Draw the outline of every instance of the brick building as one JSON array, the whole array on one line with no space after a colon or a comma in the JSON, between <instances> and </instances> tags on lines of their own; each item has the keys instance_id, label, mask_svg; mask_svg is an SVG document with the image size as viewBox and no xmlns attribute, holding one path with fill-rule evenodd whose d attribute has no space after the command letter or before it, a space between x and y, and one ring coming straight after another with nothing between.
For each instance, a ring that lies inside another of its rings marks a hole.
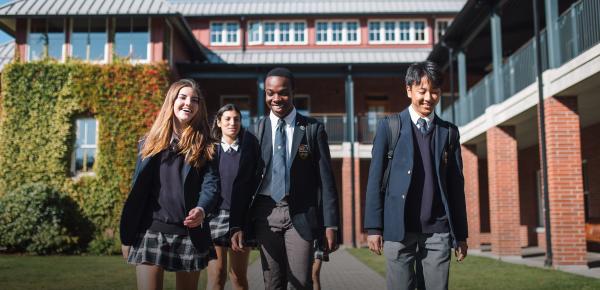
<instances>
[{"instance_id":1,"label":"brick building","mask_svg":"<svg viewBox=\"0 0 600 290\"><path fill-rule=\"evenodd\" d=\"M444 64L446 75L457 76L457 97L444 99L441 115L460 126L469 226L469 246L474 249L491 244L491 252L499 256L521 256L523 247L546 247L546 233L541 158L542 144L546 146L550 231L554 267L583 266L588 264L586 252L600 250L600 184L597 177L600 173L600 101L598 97L600 74L600 2L592 0L571 1L539 0L543 94L545 135L541 134L535 52L533 6L532 1L468 1L441 40L449 47L436 46L428 58Z\"/></svg>"},{"instance_id":2,"label":"brick building","mask_svg":"<svg viewBox=\"0 0 600 290\"><path fill-rule=\"evenodd\" d=\"M343 243L350 245L366 243L362 229L364 194L372 141L376 122L385 113L401 110L409 104L404 88L404 72L409 63L425 60L440 37L464 4L465 0L431 0L418 2L403 0L339 0L325 1L303 0L292 1L262 0L199 0L195 1L129 0L86 1L80 0L51 0L45 1L19 0L0 6L0 28L15 37L14 44L5 44L5 61L12 59L11 54L20 61L37 60L47 55L60 61L73 58L96 63L108 63L122 58L135 63L168 62L175 77L195 78L205 91L209 113L214 112L224 103L234 103L241 107L246 127L265 113L263 78L267 71L274 66L290 67L297 77L295 105L300 112L322 120L326 124L341 201ZM83 153L74 157L73 170L93 170L93 163L81 167L86 150L96 150L95 141L89 141L87 137L77 136L78 140L85 140L87 148L75 148ZM102 125L90 118L78 121L81 132L96 132Z\"/></svg>"}]
</instances>

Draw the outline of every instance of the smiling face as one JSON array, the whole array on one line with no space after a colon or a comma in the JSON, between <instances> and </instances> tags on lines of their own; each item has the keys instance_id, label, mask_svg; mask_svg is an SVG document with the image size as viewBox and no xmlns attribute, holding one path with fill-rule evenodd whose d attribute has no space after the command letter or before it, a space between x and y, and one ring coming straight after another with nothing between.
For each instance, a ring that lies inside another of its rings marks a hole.
<instances>
[{"instance_id":1,"label":"smiling face","mask_svg":"<svg viewBox=\"0 0 600 290\"><path fill-rule=\"evenodd\" d=\"M190 87L182 87L179 91L175 99L174 106L173 106L176 125L179 127L183 127L187 125L198 112L199 110L199 97L195 95L193 89Z\"/></svg>"},{"instance_id":2,"label":"smiling face","mask_svg":"<svg viewBox=\"0 0 600 290\"><path fill-rule=\"evenodd\" d=\"M426 76L421 78L420 84L413 83L415 84L406 87L408 97L411 99L411 105L416 112L422 117L426 117L430 115L434 110L436 106L440 99L441 89L439 88L433 88L431 84Z\"/></svg>"},{"instance_id":3,"label":"smiling face","mask_svg":"<svg viewBox=\"0 0 600 290\"><path fill-rule=\"evenodd\" d=\"M266 105L277 117L282 118L286 116L292 111L293 107L293 92L290 83L289 79L285 77L275 76L269 76L265 81Z\"/></svg>"},{"instance_id":4,"label":"smiling face","mask_svg":"<svg viewBox=\"0 0 600 290\"><path fill-rule=\"evenodd\" d=\"M230 110L224 112L217 122L217 126L221 129L222 136L230 138L231 140L235 140L240 131L241 125L241 116L234 110Z\"/></svg>"}]
</instances>

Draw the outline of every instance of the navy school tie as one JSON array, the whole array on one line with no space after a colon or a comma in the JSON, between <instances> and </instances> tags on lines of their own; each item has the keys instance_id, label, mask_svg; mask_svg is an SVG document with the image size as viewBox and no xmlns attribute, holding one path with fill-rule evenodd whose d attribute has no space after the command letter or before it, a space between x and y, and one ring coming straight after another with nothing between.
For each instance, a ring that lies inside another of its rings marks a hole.
<instances>
[{"instance_id":1,"label":"navy school tie","mask_svg":"<svg viewBox=\"0 0 600 290\"><path fill-rule=\"evenodd\" d=\"M427 123L425 119L424 118L420 118L417 120L417 124L421 133L423 134L427 134L428 132Z\"/></svg>"},{"instance_id":2,"label":"navy school tie","mask_svg":"<svg viewBox=\"0 0 600 290\"><path fill-rule=\"evenodd\" d=\"M278 119L275 135L274 152L272 162L271 196L274 201L277 202L281 201L285 196L288 185L286 173L287 172L286 159L286 145L285 122L283 119Z\"/></svg>"}]
</instances>

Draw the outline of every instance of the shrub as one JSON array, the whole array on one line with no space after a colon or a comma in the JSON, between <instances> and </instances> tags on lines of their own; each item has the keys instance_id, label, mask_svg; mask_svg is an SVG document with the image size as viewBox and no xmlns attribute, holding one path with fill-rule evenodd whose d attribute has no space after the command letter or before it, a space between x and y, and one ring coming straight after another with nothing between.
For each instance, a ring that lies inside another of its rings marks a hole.
<instances>
[{"instance_id":1,"label":"shrub","mask_svg":"<svg viewBox=\"0 0 600 290\"><path fill-rule=\"evenodd\" d=\"M82 216L76 203L68 196L42 183L33 183L21 187L5 195L0 198L0 246L10 252L25 252L43 255L50 254L76 253L83 249L91 239L92 225L87 219Z\"/></svg>"}]
</instances>

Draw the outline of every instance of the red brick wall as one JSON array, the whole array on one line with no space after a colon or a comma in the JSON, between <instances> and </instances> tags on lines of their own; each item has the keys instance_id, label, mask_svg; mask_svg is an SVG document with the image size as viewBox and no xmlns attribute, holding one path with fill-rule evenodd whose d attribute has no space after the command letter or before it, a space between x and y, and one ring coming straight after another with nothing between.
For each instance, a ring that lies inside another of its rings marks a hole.
<instances>
[{"instance_id":1,"label":"red brick wall","mask_svg":"<svg viewBox=\"0 0 600 290\"><path fill-rule=\"evenodd\" d=\"M515 138L515 128L511 126L493 127L487 131L487 141L490 207L491 236L492 252L497 255L503 256L508 255L512 256L521 254L520 247L520 229L519 196L517 142Z\"/></svg>"},{"instance_id":2,"label":"red brick wall","mask_svg":"<svg viewBox=\"0 0 600 290\"><path fill-rule=\"evenodd\" d=\"M166 26L164 18L159 18L153 17L155 18L151 18L151 28L150 43L151 41L150 58L151 62L158 62L163 60L163 47L164 29L166 29L165 25Z\"/></svg>"},{"instance_id":3,"label":"red brick wall","mask_svg":"<svg viewBox=\"0 0 600 290\"><path fill-rule=\"evenodd\" d=\"M584 209L582 173L581 152L580 123L577 107L577 97L552 97L545 100L546 116L545 120L546 130L548 173L548 187L550 202L551 230L554 265L586 265L586 245L584 227Z\"/></svg>"},{"instance_id":4,"label":"red brick wall","mask_svg":"<svg viewBox=\"0 0 600 290\"><path fill-rule=\"evenodd\" d=\"M473 145L462 145L463 171L465 179L465 191L467 214L469 238L468 239L468 244L471 249L479 249L481 244L480 239L480 212L479 189L479 177L478 158L476 152L476 147Z\"/></svg>"},{"instance_id":5,"label":"red brick wall","mask_svg":"<svg viewBox=\"0 0 600 290\"><path fill-rule=\"evenodd\" d=\"M537 172L540 168L539 155L539 145L536 145L519 150L518 156L519 158L519 186L521 215L520 220L520 224L526 227L526 233L523 234L524 246L537 245L537 239L536 228L539 226L538 221L538 216L539 212L538 208L537 187Z\"/></svg>"}]
</instances>

